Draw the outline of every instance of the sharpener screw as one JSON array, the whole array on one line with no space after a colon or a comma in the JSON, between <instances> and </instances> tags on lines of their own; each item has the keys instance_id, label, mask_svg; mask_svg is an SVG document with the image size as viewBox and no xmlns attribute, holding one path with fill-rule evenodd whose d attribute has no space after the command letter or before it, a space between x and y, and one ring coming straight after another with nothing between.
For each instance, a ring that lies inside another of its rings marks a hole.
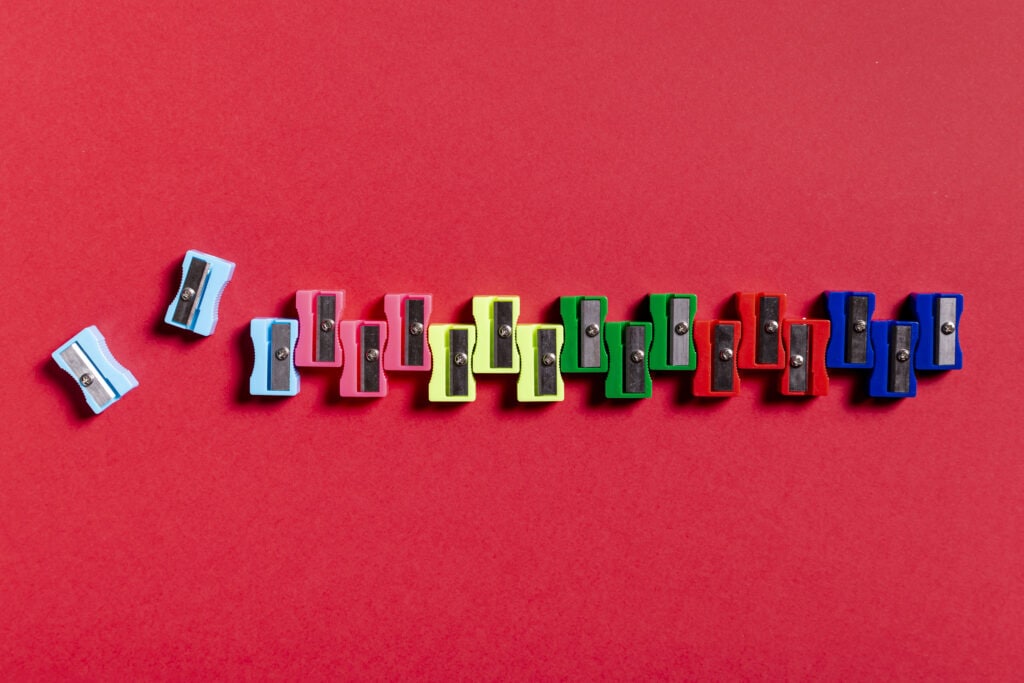
<instances>
[{"instance_id":1,"label":"sharpener screw","mask_svg":"<svg viewBox=\"0 0 1024 683\"><path fill-rule=\"evenodd\" d=\"M334 321L327 319L329 320L324 320L320 323L320 327L322 331L327 332L331 331L334 326Z\"/></svg>"},{"instance_id":2,"label":"sharpener screw","mask_svg":"<svg viewBox=\"0 0 1024 683\"><path fill-rule=\"evenodd\" d=\"M88 373L84 373L79 379L81 384L86 387L90 386L93 382L93 377Z\"/></svg>"},{"instance_id":3,"label":"sharpener screw","mask_svg":"<svg viewBox=\"0 0 1024 683\"><path fill-rule=\"evenodd\" d=\"M941 328L941 332L945 335L950 335L954 333L956 329L956 327L954 323L950 321L942 322Z\"/></svg>"},{"instance_id":4,"label":"sharpener screw","mask_svg":"<svg viewBox=\"0 0 1024 683\"><path fill-rule=\"evenodd\" d=\"M719 353L719 359L722 361L730 361L733 357L733 351L728 348L724 348Z\"/></svg>"},{"instance_id":5,"label":"sharpener screw","mask_svg":"<svg viewBox=\"0 0 1024 683\"><path fill-rule=\"evenodd\" d=\"M379 351L376 349L368 349L365 354L365 360L369 362L374 362L378 360L379 356Z\"/></svg>"},{"instance_id":6,"label":"sharpener screw","mask_svg":"<svg viewBox=\"0 0 1024 683\"><path fill-rule=\"evenodd\" d=\"M507 338L511 336L512 332L512 327L506 324L500 325L497 330L497 333L500 338Z\"/></svg>"},{"instance_id":7,"label":"sharpener screw","mask_svg":"<svg viewBox=\"0 0 1024 683\"><path fill-rule=\"evenodd\" d=\"M772 320L765 323L764 327L764 331L769 334L773 334L777 332L779 328L779 325L777 321Z\"/></svg>"},{"instance_id":8,"label":"sharpener screw","mask_svg":"<svg viewBox=\"0 0 1024 683\"><path fill-rule=\"evenodd\" d=\"M905 349L899 349L896 353L896 360L900 362L907 362L910 357L910 352Z\"/></svg>"},{"instance_id":9,"label":"sharpener screw","mask_svg":"<svg viewBox=\"0 0 1024 683\"><path fill-rule=\"evenodd\" d=\"M416 336L421 335L423 331L423 324L419 322L415 322L410 325L409 331L411 335Z\"/></svg>"},{"instance_id":10,"label":"sharpener screw","mask_svg":"<svg viewBox=\"0 0 1024 683\"><path fill-rule=\"evenodd\" d=\"M600 329L597 324L589 324L585 329L585 334L589 337L595 337L599 335Z\"/></svg>"},{"instance_id":11,"label":"sharpener screw","mask_svg":"<svg viewBox=\"0 0 1024 683\"><path fill-rule=\"evenodd\" d=\"M684 322L679 322L681 323L676 324L674 329L676 334L681 336L687 334L689 328L688 324Z\"/></svg>"},{"instance_id":12,"label":"sharpener screw","mask_svg":"<svg viewBox=\"0 0 1024 683\"><path fill-rule=\"evenodd\" d=\"M793 354L790 360L791 367L796 368L802 367L804 365L805 361L804 357L798 354Z\"/></svg>"},{"instance_id":13,"label":"sharpener screw","mask_svg":"<svg viewBox=\"0 0 1024 683\"><path fill-rule=\"evenodd\" d=\"M555 364L556 358L554 353L546 353L542 356L541 361L542 365L550 367Z\"/></svg>"},{"instance_id":14,"label":"sharpener screw","mask_svg":"<svg viewBox=\"0 0 1024 683\"><path fill-rule=\"evenodd\" d=\"M631 361L635 363L641 363L644 359L644 352L641 350L634 350L630 355Z\"/></svg>"},{"instance_id":15,"label":"sharpener screw","mask_svg":"<svg viewBox=\"0 0 1024 683\"><path fill-rule=\"evenodd\" d=\"M290 353L289 348L281 347L276 350L274 355L277 360L281 361L285 360L289 357Z\"/></svg>"},{"instance_id":16,"label":"sharpener screw","mask_svg":"<svg viewBox=\"0 0 1024 683\"><path fill-rule=\"evenodd\" d=\"M182 290L182 291L180 296L181 300L186 302L191 301L194 297L196 293L194 289L187 287Z\"/></svg>"},{"instance_id":17,"label":"sharpener screw","mask_svg":"<svg viewBox=\"0 0 1024 683\"><path fill-rule=\"evenodd\" d=\"M468 363L468 359L467 354L459 352L454 355L453 361L456 366L464 366Z\"/></svg>"},{"instance_id":18,"label":"sharpener screw","mask_svg":"<svg viewBox=\"0 0 1024 683\"><path fill-rule=\"evenodd\" d=\"M857 333L862 333L866 331L867 325L866 321L862 320L856 320L853 325L853 331Z\"/></svg>"}]
</instances>

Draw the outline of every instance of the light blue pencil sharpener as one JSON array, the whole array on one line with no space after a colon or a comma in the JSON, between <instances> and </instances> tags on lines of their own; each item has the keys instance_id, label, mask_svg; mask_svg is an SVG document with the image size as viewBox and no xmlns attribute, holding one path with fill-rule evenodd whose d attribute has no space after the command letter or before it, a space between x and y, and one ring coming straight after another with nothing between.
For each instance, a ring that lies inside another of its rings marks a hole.
<instances>
[{"instance_id":1,"label":"light blue pencil sharpener","mask_svg":"<svg viewBox=\"0 0 1024 683\"><path fill-rule=\"evenodd\" d=\"M250 379L250 394L266 396L295 396L299 391L299 376L294 365L294 353L298 332L298 321L293 319L267 318L256 318L250 322L250 333L255 353L254 367Z\"/></svg>"},{"instance_id":2,"label":"light blue pencil sharpener","mask_svg":"<svg viewBox=\"0 0 1024 683\"><path fill-rule=\"evenodd\" d=\"M220 298L226 285L231 279L235 267L235 263L195 250L189 250L185 256L182 267L182 279L177 295L168 308L164 320L168 324L205 336L211 335L216 328Z\"/></svg>"},{"instance_id":3,"label":"light blue pencil sharpener","mask_svg":"<svg viewBox=\"0 0 1024 683\"><path fill-rule=\"evenodd\" d=\"M102 412L132 389L138 386L138 382L132 374L114 359L109 350L105 339L96 326L91 326L84 329L52 353L52 357L61 368L74 378L90 407L96 415Z\"/></svg>"}]
</instances>

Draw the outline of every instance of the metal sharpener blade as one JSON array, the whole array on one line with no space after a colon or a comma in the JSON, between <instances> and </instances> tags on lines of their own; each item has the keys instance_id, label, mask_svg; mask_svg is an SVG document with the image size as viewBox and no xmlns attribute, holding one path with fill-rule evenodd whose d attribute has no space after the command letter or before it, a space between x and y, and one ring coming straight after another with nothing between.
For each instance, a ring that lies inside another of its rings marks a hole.
<instances>
[{"instance_id":1,"label":"metal sharpener blade","mask_svg":"<svg viewBox=\"0 0 1024 683\"><path fill-rule=\"evenodd\" d=\"M910 325L892 325L890 331L888 390L894 393L904 393L909 392L911 364L912 364L911 329ZM901 362L896 358L901 350L907 351L910 355L907 360Z\"/></svg>"},{"instance_id":2,"label":"metal sharpener blade","mask_svg":"<svg viewBox=\"0 0 1024 683\"><path fill-rule=\"evenodd\" d=\"M760 297L755 355L757 364L777 364L779 356L780 306L779 297L767 296ZM775 332L769 331L768 325L772 322L776 323Z\"/></svg>"},{"instance_id":3,"label":"metal sharpener blade","mask_svg":"<svg viewBox=\"0 0 1024 683\"><path fill-rule=\"evenodd\" d=\"M810 336L810 325L796 324L790 327L790 345L789 391L803 393L807 392L808 369L810 362L809 344ZM803 360L799 366L794 366L791 361L794 356L798 356Z\"/></svg>"},{"instance_id":4,"label":"metal sharpener blade","mask_svg":"<svg viewBox=\"0 0 1024 683\"><path fill-rule=\"evenodd\" d=\"M453 329L449 331L448 347L448 396L469 396L468 381L469 366L468 357L468 329ZM466 360L461 365L456 362L456 358L461 355Z\"/></svg>"},{"instance_id":5,"label":"metal sharpener blade","mask_svg":"<svg viewBox=\"0 0 1024 683\"><path fill-rule=\"evenodd\" d=\"M537 366L536 393L540 396L557 395L557 380L558 372L557 361L547 366L542 361L546 354L557 357L556 330L548 328L541 328L536 331Z\"/></svg>"},{"instance_id":6,"label":"metal sharpener blade","mask_svg":"<svg viewBox=\"0 0 1024 683\"><path fill-rule=\"evenodd\" d=\"M426 337L426 332L424 322L424 300L420 298L410 298L405 300L404 323L403 363L408 366L419 367L424 365L424 348ZM419 325L420 333L415 335L411 331L414 325Z\"/></svg>"},{"instance_id":7,"label":"metal sharpener blade","mask_svg":"<svg viewBox=\"0 0 1024 683\"><path fill-rule=\"evenodd\" d=\"M316 296L316 314L314 322L317 332L316 340L315 359L319 362L335 362L335 336L337 332L335 328L336 304L336 295L321 295ZM330 325L326 329L322 326L325 321L330 321Z\"/></svg>"},{"instance_id":8,"label":"metal sharpener blade","mask_svg":"<svg viewBox=\"0 0 1024 683\"><path fill-rule=\"evenodd\" d=\"M868 332L866 328L859 332L854 328L858 321L868 321L869 298L865 296L848 296L846 304L845 351L845 359L847 363L867 363Z\"/></svg>"},{"instance_id":9,"label":"metal sharpener blade","mask_svg":"<svg viewBox=\"0 0 1024 683\"><path fill-rule=\"evenodd\" d=\"M499 334L499 330L507 326L511 331L513 323L513 302L506 300L496 300L493 304L492 354L492 366L496 368L513 368L513 353L514 335L510 334L504 337Z\"/></svg>"},{"instance_id":10,"label":"metal sharpener blade","mask_svg":"<svg viewBox=\"0 0 1024 683\"><path fill-rule=\"evenodd\" d=\"M601 364L602 340L600 330L598 335L592 337L587 335L586 331L589 326L594 325L601 330L601 302L597 299L582 299L579 304L579 349L580 353L579 366L585 368L599 368Z\"/></svg>"},{"instance_id":11,"label":"metal sharpener blade","mask_svg":"<svg viewBox=\"0 0 1024 683\"><path fill-rule=\"evenodd\" d=\"M734 343L734 330L732 325L714 325L712 355L710 361L712 365L711 390L717 392L733 391L733 379L735 358L731 356L726 360L722 360L720 355L722 351L727 350L732 354Z\"/></svg>"},{"instance_id":12,"label":"metal sharpener blade","mask_svg":"<svg viewBox=\"0 0 1024 683\"><path fill-rule=\"evenodd\" d=\"M374 393L380 391L380 327L376 325L361 325L360 330L360 339L359 348L361 356L360 361L359 388L361 392Z\"/></svg>"},{"instance_id":13,"label":"metal sharpener blade","mask_svg":"<svg viewBox=\"0 0 1024 683\"><path fill-rule=\"evenodd\" d=\"M936 339L935 348L935 357L934 362L938 365L947 365L952 366L956 364L956 343L959 330L954 327L954 331L950 334L943 334L941 330L943 323L948 322L956 325L957 319L957 300L952 297L938 297L935 304L936 310L934 335Z\"/></svg>"},{"instance_id":14,"label":"metal sharpener blade","mask_svg":"<svg viewBox=\"0 0 1024 683\"><path fill-rule=\"evenodd\" d=\"M187 271L172 319L176 323L191 328L207 283L210 266L208 262L202 259L193 257ZM187 290L194 292L190 297L184 298L180 295Z\"/></svg>"},{"instance_id":15,"label":"metal sharpener blade","mask_svg":"<svg viewBox=\"0 0 1024 683\"><path fill-rule=\"evenodd\" d=\"M291 375L292 369L291 326L285 323L272 323L270 327L270 349L269 356L270 370L268 374L268 389L274 391L287 391L291 389ZM287 351L279 360L277 352L283 348Z\"/></svg>"},{"instance_id":16,"label":"metal sharpener blade","mask_svg":"<svg viewBox=\"0 0 1024 683\"><path fill-rule=\"evenodd\" d=\"M668 365L685 365L689 363L690 315L690 299L686 297L672 297L669 302L669 314L668 333L670 340ZM685 324L687 331L681 335L676 332L676 326L680 323Z\"/></svg>"},{"instance_id":17,"label":"metal sharpener blade","mask_svg":"<svg viewBox=\"0 0 1024 683\"><path fill-rule=\"evenodd\" d=\"M639 394L644 392L645 386L645 367L646 361L644 357L646 345L646 331L643 325L626 325L624 329L623 350L623 392ZM638 352L642 358L638 361L633 360L633 354Z\"/></svg>"},{"instance_id":18,"label":"metal sharpener blade","mask_svg":"<svg viewBox=\"0 0 1024 683\"><path fill-rule=\"evenodd\" d=\"M79 381L79 385L90 395L100 408L104 407L116 398L117 394L100 373L89 358L77 343L73 343L59 353L61 357L71 370L74 375ZM81 378L87 375L91 378L91 382L86 385L81 382Z\"/></svg>"}]
</instances>

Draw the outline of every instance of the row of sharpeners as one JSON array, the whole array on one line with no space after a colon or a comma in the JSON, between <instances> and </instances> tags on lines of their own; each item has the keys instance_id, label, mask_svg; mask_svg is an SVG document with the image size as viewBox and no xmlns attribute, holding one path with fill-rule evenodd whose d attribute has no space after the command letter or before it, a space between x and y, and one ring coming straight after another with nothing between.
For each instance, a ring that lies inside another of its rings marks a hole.
<instances>
[{"instance_id":1,"label":"row of sharpeners","mask_svg":"<svg viewBox=\"0 0 1024 683\"><path fill-rule=\"evenodd\" d=\"M517 296L476 296L472 301L475 325L431 324L432 295L419 293L386 294L384 300L385 320L342 320L345 297L344 290L300 290L295 295L297 318L255 318L249 325L256 358L249 383L251 395L292 396L299 392L300 380L297 368L342 368L338 394L344 397L371 398L388 395L387 373L394 371L429 371L428 397L431 402L469 402L476 399L476 374L518 374L517 397L520 402L563 401L564 387L558 365L558 354L563 342L562 325L518 325L520 302Z\"/></svg>"},{"instance_id":2,"label":"row of sharpeners","mask_svg":"<svg viewBox=\"0 0 1024 683\"><path fill-rule=\"evenodd\" d=\"M341 396L374 397L387 395L386 371L431 371L428 396L434 402L466 402L475 400L475 374L518 374L517 398L526 403L564 400L562 373L604 373L607 398L644 398L652 395L651 371L693 370L693 395L725 398L739 393L739 370L781 370L780 391L783 395L816 396L828 394L827 368L869 370L868 395L897 398L916 395L916 372L962 368L959 329L964 296L944 293L910 294L911 321L872 320L876 301L873 292L825 292L829 321L786 318L786 294L737 293L738 320L695 320L697 296L683 293L649 295L651 322L608 321L606 296L564 296L559 304L563 324L520 325L518 296L477 296L472 303L475 325L430 324L430 294L390 294L385 297L385 321L343 320L344 290L300 290L296 296L297 319L256 318L249 325L256 358L250 380L250 394L288 396L299 393L298 367L343 367L339 389ZM90 325L51 354L58 365L74 378L93 412L100 413L138 385L136 378L114 359L100 330ZM216 330L219 300L234 271L235 263L192 249L183 259L181 283L163 321L168 324L206 337Z\"/></svg>"},{"instance_id":3,"label":"row of sharpeners","mask_svg":"<svg viewBox=\"0 0 1024 683\"><path fill-rule=\"evenodd\" d=\"M606 373L605 395L610 398L645 398L652 395L651 371L692 371L692 394L698 397L728 397L738 395L740 388L739 370L782 370L780 390L783 395L816 396L828 394L828 381L823 350L829 337L829 320L785 319L785 295L738 293L737 299L740 321L696 320L697 296L691 293L661 293L648 296L651 322L606 322L607 298L602 296L561 297L560 310L566 330L567 341L562 353L563 371L573 373Z\"/></svg>"},{"instance_id":4,"label":"row of sharpeners","mask_svg":"<svg viewBox=\"0 0 1024 683\"><path fill-rule=\"evenodd\" d=\"M868 394L879 397L905 397L916 395L915 370L953 369L963 366L957 331L964 298L958 294L912 294L915 321L872 321L874 294L853 292L826 292L830 319L786 318L786 294L737 293L738 320L695 320L697 297L693 294L650 294L651 322L607 321L608 298L600 296L565 296L558 302L563 325L518 325L520 302L517 296L476 296L471 303L475 325L429 324L431 296L427 294L390 294L385 297L386 321L341 321L344 292L304 290L295 295L299 319L257 319L251 324L256 360L250 388L253 394L293 395L299 391L296 367L342 367L341 396L374 397L387 395L386 371L431 370L428 395L433 402L468 402L476 399L476 374L519 374L516 397L523 402L559 401L564 399L563 373L604 373L607 398L646 398L652 394L651 371L693 370L692 391L697 397L729 397L740 393L740 370L780 371L779 393L788 396L823 396L829 392L828 368L871 369Z\"/></svg>"},{"instance_id":5,"label":"row of sharpeners","mask_svg":"<svg viewBox=\"0 0 1024 683\"><path fill-rule=\"evenodd\" d=\"M651 396L650 371L693 370L692 393L699 397L731 397L740 391L740 370L781 370L779 392L787 396L823 396L829 392L828 368L870 370L867 395L884 399L916 396L916 371L936 371L962 368L962 354L959 342L959 323L963 308L963 295L942 293L910 294L909 303L913 321L872 320L876 296L866 292L825 292L829 319L787 318L785 293L737 293L736 304L739 320L695 320L696 295L682 293L649 295L651 322L606 322L607 298L599 296L561 297L560 308L567 336L561 366L565 373L606 373L605 394L610 398L643 398Z\"/></svg>"}]
</instances>

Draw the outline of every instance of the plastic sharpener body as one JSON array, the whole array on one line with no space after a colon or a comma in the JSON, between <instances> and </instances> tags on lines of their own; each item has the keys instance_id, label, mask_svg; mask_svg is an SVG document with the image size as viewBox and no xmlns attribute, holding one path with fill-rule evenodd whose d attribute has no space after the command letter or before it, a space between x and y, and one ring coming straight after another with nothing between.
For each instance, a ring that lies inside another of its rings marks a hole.
<instances>
[{"instance_id":1,"label":"plastic sharpener body","mask_svg":"<svg viewBox=\"0 0 1024 683\"><path fill-rule=\"evenodd\" d=\"M78 333L52 353L53 360L73 378L81 390L88 405L98 415L119 400L124 394L138 386L138 382L131 372L119 363L110 352L105 339L96 326L89 326Z\"/></svg>"}]
</instances>

